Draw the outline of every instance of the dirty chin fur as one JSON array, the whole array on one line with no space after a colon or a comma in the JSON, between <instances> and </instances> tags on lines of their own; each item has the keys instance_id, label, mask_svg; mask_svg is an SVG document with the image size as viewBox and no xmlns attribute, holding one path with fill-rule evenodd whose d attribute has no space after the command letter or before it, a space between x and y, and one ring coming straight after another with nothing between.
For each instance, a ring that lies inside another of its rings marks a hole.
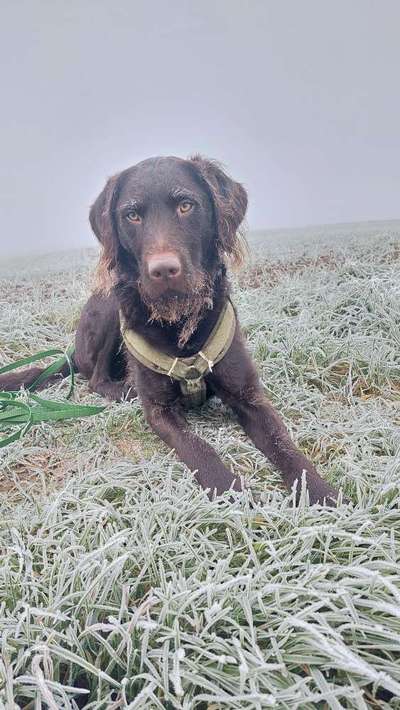
<instances>
[{"instance_id":1,"label":"dirty chin fur","mask_svg":"<svg viewBox=\"0 0 400 710\"><path fill-rule=\"evenodd\" d=\"M177 324L179 329L178 347L183 348L195 331L202 316L205 311L213 307L213 291L211 279L207 275L202 272L198 272L192 282L191 291L184 294L173 294L155 299L151 299L142 286L140 281L138 285L141 298L149 310L150 314L149 320L161 323L166 323L170 325Z\"/></svg>"}]
</instances>

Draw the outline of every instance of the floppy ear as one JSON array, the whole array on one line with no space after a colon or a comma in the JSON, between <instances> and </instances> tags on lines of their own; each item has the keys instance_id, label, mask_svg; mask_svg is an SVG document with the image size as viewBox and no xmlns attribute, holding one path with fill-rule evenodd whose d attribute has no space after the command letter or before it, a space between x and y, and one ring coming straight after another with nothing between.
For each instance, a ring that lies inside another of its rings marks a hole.
<instances>
[{"instance_id":1,"label":"floppy ear","mask_svg":"<svg viewBox=\"0 0 400 710\"><path fill-rule=\"evenodd\" d=\"M90 224L95 235L102 245L104 249L108 249L112 251L116 249L118 243L113 220L112 211L115 201L119 173L109 178L104 188L91 207L89 217Z\"/></svg>"},{"instance_id":2,"label":"floppy ear","mask_svg":"<svg viewBox=\"0 0 400 710\"><path fill-rule=\"evenodd\" d=\"M95 290L100 291L109 292L112 286L112 273L117 264L118 246L118 239L114 222L113 211L117 194L118 180L120 173L109 178L104 188L91 207L89 215L89 219L92 230L102 246L101 252L95 275L94 284Z\"/></svg>"},{"instance_id":3,"label":"floppy ear","mask_svg":"<svg viewBox=\"0 0 400 710\"><path fill-rule=\"evenodd\" d=\"M245 216L248 201L246 191L241 184L231 179L217 162L203 158L199 155L194 155L190 159L208 188L213 201L217 226L217 246L221 255L225 254L231 261L233 265L239 266L243 264L248 252L247 242L240 228Z\"/></svg>"}]
</instances>

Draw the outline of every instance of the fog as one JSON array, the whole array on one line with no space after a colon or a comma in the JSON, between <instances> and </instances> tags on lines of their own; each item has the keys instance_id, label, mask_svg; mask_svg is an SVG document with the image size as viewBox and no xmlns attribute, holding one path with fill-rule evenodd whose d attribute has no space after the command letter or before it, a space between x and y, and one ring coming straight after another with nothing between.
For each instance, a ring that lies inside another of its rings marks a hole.
<instances>
[{"instance_id":1,"label":"fog","mask_svg":"<svg viewBox=\"0 0 400 710\"><path fill-rule=\"evenodd\" d=\"M251 228L285 227L400 217L400 99L399 90L400 42L400 3L396 0L285 0L117 1L3 0L1 37L2 109L0 113L2 152L0 171L1 219L1 250L3 255L94 245L87 218L89 207L108 176L144 158L157 154L186 156L198 152L222 161L231 175L245 184L251 201L247 220Z\"/></svg>"}]
</instances>

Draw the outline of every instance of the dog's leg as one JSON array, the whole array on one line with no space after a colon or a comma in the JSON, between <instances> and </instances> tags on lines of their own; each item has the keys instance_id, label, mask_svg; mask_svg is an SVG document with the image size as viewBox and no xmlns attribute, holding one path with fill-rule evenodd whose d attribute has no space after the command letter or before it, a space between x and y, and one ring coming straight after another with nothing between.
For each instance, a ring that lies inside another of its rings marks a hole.
<instances>
[{"instance_id":1,"label":"dog's leg","mask_svg":"<svg viewBox=\"0 0 400 710\"><path fill-rule=\"evenodd\" d=\"M242 490L240 479L233 475L224 465L218 455L210 445L189 429L179 402L179 387L167 377L155 373L142 366L136 365L135 370L135 378L138 391L143 407L146 420L153 430L171 449L175 449L177 455L194 474L196 479L202 487L208 489L211 498L215 491L218 495L232 488L238 491Z\"/></svg>"},{"instance_id":2,"label":"dog's leg","mask_svg":"<svg viewBox=\"0 0 400 710\"><path fill-rule=\"evenodd\" d=\"M259 390L243 390L243 397L224 397L225 401L230 404L237 415L242 427L255 444L281 472L286 487L290 490L295 482L297 482L297 500L300 496L302 475L304 473L309 494L310 504L323 503L325 498L327 504L333 504L337 499L337 491L320 477L314 466L294 444L290 438L283 422L275 410Z\"/></svg>"},{"instance_id":3,"label":"dog's leg","mask_svg":"<svg viewBox=\"0 0 400 710\"><path fill-rule=\"evenodd\" d=\"M113 296L106 297L95 293L89 299L82 311L76 334L75 345L75 358L80 373L88 379L90 389L107 398L118 401L125 397L132 400L136 395L136 391L123 375L123 354L118 353L122 343L120 331L118 304ZM115 367L119 360L119 371Z\"/></svg>"},{"instance_id":4,"label":"dog's leg","mask_svg":"<svg viewBox=\"0 0 400 710\"><path fill-rule=\"evenodd\" d=\"M0 376L0 391L18 391L22 385L27 389L31 386L36 379L42 374L45 368L41 367L32 367L30 368L14 372L14 371ZM52 375L34 389L39 390L44 389L54 382L59 381L62 376L61 372L54 375Z\"/></svg>"},{"instance_id":5,"label":"dog's leg","mask_svg":"<svg viewBox=\"0 0 400 710\"><path fill-rule=\"evenodd\" d=\"M177 456L195 473L195 478L204 489L209 489L210 498L215 490L218 495L231 488L235 490L242 490L240 479L232 474L224 465L214 449L205 441L190 431L185 418L179 409L178 402L172 406L161 406L148 403L143 403L146 420L152 428L165 443L176 451Z\"/></svg>"},{"instance_id":6,"label":"dog's leg","mask_svg":"<svg viewBox=\"0 0 400 710\"><path fill-rule=\"evenodd\" d=\"M113 359L115 355L119 331L109 333L103 340L96 353L96 363L92 374L89 380L89 386L91 390L103 396L115 401L121 401L121 399L126 397L130 400L136 397L136 391L133 385L127 379L113 380L110 375Z\"/></svg>"},{"instance_id":7,"label":"dog's leg","mask_svg":"<svg viewBox=\"0 0 400 710\"><path fill-rule=\"evenodd\" d=\"M320 477L314 466L293 443L281 418L265 397L254 365L242 342L236 337L230 349L222 361L215 366L210 381L216 394L234 410L244 430L256 445L281 472L285 484L289 490L297 481L297 500L301 492L302 474L305 476L311 504L322 503L333 504L337 499L338 492Z\"/></svg>"},{"instance_id":8,"label":"dog's leg","mask_svg":"<svg viewBox=\"0 0 400 710\"><path fill-rule=\"evenodd\" d=\"M195 474L195 478L204 489L209 489L209 494L211 498L215 489L217 495L231 488L235 490L242 490L241 481L227 469L213 448L206 442L189 429L180 404L180 386L169 377L155 373L131 358L129 362L130 379L134 379L143 408L146 420L155 433L170 447L175 449L177 455L188 467Z\"/></svg>"}]
</instances>

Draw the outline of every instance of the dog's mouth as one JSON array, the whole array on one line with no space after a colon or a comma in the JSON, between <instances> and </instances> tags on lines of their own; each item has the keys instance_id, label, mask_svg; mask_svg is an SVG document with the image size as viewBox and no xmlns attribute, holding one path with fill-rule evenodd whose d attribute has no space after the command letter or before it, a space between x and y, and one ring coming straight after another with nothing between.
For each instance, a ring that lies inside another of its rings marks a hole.
<instances>
[{"instance_id":1,"label":"dog's mouth","mask_svg":"<svg viewBox=\"0 0 400 710\"><path fill-rule=\"evenodd\" d=\"M203 271L199 270L189 278L191 283L190 288L182 292L169 288L160 295L155 295L139 280L138 285L141 299L149 311L149 321L162 324L177 325L179 332L178 345L181 349L188 341L195 330L204 312L213 307L213 291L211 279Z\"/></svg>"}]
</instances>

